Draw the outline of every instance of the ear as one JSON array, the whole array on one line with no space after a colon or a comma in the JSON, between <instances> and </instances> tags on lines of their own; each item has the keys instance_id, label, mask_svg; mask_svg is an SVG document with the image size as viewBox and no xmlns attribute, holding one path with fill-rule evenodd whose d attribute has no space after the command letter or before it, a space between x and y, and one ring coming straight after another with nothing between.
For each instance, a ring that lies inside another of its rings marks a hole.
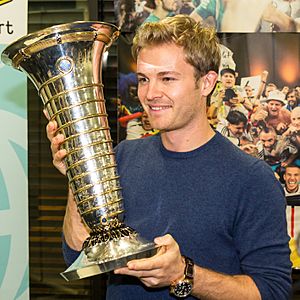
<instances>
[{"instance_id":1,"label":"ear","mask_svg":"<svg viewBox=\"0 0 300 300\"><path fill-rule=\"evenodd\" d=\"M214 71L209 71L207 74L202 77L202 95L204 96L208 96L214 88L218 77L218 74Z\"/></svg>"}]
</instances>

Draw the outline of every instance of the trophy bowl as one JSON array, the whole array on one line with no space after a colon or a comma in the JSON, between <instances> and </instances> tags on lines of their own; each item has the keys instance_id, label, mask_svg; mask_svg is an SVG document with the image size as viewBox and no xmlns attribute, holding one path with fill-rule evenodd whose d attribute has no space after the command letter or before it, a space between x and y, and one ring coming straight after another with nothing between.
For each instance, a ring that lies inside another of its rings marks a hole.
<instances>
[{"instance_id":1,"label":"trophy bowl","mask_svg":"<svg viewBox=\"0 0 300 300\"><path fill-rule=\"evenodd\" d=\"M103 54L119 36L119 29L115 26L106 22L79 21L50 27L25 36L12 43L3 50L1 57L3 63L25 73L35 86L46 110L51 120L55 120L58 126L57 133L63 134L64 138L61 148L66 149L67 154L64 160L66 167L66 174L79 212L83 221L90 230L90 235L84 243L81 253L75 262L61 274L67 281L83 278L107 272L126 265L129 260L140 258L149 257L156 253L157 249L155 244L144 239L132 228L124 224L124 211L122 193L106 110L102 80L102 68Z\"/></svg>"}]
</instances>

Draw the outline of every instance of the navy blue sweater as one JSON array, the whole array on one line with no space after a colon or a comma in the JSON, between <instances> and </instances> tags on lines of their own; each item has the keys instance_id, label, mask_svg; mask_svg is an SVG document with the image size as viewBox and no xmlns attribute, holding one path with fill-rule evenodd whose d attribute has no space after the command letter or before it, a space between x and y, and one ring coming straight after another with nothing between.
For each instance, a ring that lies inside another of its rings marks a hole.
<instances>
[{"instance_id":1,"label":"navy blue sweater","mask_svg":"<svg viewBox=\"0 0 300 300\"><path fill-rule=\"evenodd\" d=\"M150 138L121 142L116 149L116 154L123 192L125 208L125 223L135 229L146 239L151 240L155 237L170 233L179 244L182 253L194 259L197 265L227 274L246 274L252 277L260 291L263 299L270 300L288 299L291 285L291 264L289 258L288 236L286 230L285 207L285 198L281 187L267 164L244 153L217 133L209 142L197 149L189 152L174 152L166 150L163 146L159 135ZM147 289L136 278L110 274L108 284L107 299L173 299L169 294L168 289ZM69 264L78 254L64 244L64 255Z\"/></svg>"}]
</instances>

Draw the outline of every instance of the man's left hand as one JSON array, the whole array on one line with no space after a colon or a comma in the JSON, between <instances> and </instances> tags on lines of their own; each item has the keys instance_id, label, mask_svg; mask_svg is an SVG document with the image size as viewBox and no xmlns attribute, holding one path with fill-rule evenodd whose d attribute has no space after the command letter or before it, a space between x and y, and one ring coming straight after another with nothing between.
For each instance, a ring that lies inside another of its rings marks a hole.
<instances>
[{"instance_id":1,"label":"man's left hand","mask_svg":"<svg viewBox=\"0 0 300 300\"><path fill-rule=\"evenodd\" d=\"M179 246L172 236L168 233L167 235L160 237L155 238L154 242L156 243L159 248L157 254L152 257L143 259L135 260L128 262L126 267L120 268L115 270L114 273L117 274L128 275L137 277L148 287L157 288L161 287L168 286L173 282L179 279L183 278L184 274L185 264L184 260L180 252Z\"/></svg>"}]
</instances>

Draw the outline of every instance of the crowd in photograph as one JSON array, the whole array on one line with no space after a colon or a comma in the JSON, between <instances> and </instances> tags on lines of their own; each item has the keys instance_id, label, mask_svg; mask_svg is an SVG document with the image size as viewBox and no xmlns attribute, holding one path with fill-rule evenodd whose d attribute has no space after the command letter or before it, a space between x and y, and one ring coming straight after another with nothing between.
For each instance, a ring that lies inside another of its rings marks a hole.
<instances>
[{"instance_id":1,"label":"crowd in photograph","mask_svg":"<svg viewBox=\"0 0 300 300\"><path fill-rule=\"evenodd\" d=\"M200 21L216 28L217 32L300 32L300 4L299 0L253 0L251 6L247 0L159 0L118 0L114 2L118 26L124 31L133 31L140 25L145 22L155 22L172 15L183 14L189 15L197 21Z\"/></svg>"},{"instance_id":2,"label":"crowd in photograph","mask_svg":"<svg viewBox=\"0 0 300 300\"><path fill-rule=\"evenodd\" d=\"M247 84L244 86L236 85L236 72L228 67L220 71L220 80L210 98L210 102L208 106L208 117L212 126L223 135L229 139L238 147L249 154L264 160L270 165L278 178L283 179L283 175L286 166L294 164L300 168L300 162L298 149L300 148L300 86L278 86L273 82L267 82L268 71L264 71L261 75L261 81L259 86L255 90L251 85Z\"/></svg>"}]
</instances>

